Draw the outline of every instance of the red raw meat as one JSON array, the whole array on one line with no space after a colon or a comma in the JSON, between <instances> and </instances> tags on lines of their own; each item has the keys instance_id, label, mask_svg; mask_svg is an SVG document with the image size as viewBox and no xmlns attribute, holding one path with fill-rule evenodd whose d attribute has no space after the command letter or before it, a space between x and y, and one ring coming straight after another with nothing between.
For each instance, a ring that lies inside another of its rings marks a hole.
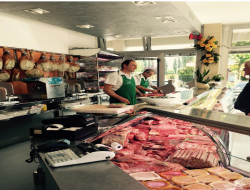
<instances>
[{"instance_id":1,"label":"red raw meat","mask_svg":"<svg viewBox=\"0 0 250 190\"><path fill-rule=\"evenodd\" d=\"M153 120L146 120L142 121L142 124L149 125L153 125L151 124L155 121Z\"/></svg>"},{"instance_id":2,"label":"red raw meat","mask_svg":"<svg viewBox=\"0 0 250 190\"><path fill-rule=\"evenodd\" d=\"M183 140L188 136L184 135L170 135L166 138L168 138L168 140L173 139L178 139Z\"/></svg>"},{"instance_id":3,"label":"red raw meat","mask_svg":"<svg viewBox=\"0 0 250 190\"><path fill-rule=\"evenodd\" d=\"M135 133L131 132L128 134L128 137L129 141L135 140L134 139Z\"/></svg>"},{"instance_id":4,"label":"red raw meat","mask_svg":"<svg viewBox=\"0 0 250 190\"><path fill-rule=\"evenodd\" d=\"M164 121L160 121L156 120L157 121L153 121L152 125L156 125L165 124L165 122Z\"/></svg>"},{"instance_id":5,"label":"red raw meat","mask_svg":"<svg viewBox=\"0 0 250 190\"><path fill-rule=\"evenodd\" d=\"M130 126L122 128L118 131L112 133L103 137L102 140L102 144L104 144L109 146L112 144L110 143L116 142L124 146L128 141L128 134L130 133L131 129L131 127Z\"/></svg>"},{"instance_id":6,"label":"red raw meat","mask_svg":"<svg viewBox=\"0 0 250 190\"><path fill-rule=\"evenodd\" d=\"M150 129L150 125L141 124L138 124L137 123L136 128L149 129Z\"/></svg>"},{"instance_id":7,"label":"red raw meat","mask_svg":"<svg viewBox=\"0 0 250 190\"><path fill-rule=\"evenodd\" d=\"M163 141L168 142L168 137L158 136L153 136L149 135L148 138L149 141Z\"/></svg>"},{"instance_id":8,"label":"red raw meat","mask_svg":"<svg viewBox=\"0 0 250 190\"><path fill-rule=\"evenodd\" d=\"M198 133L198 129L194 128L190 130L190 134L193 135L197 135Z\"/></svg>"},{"instance_id":9,"label":"red raw meat","mask_svg":"<svg viewBox=\"0 0 250 190\"><path fill-rule=\"evenodd\" d=\"M148 135L147 134L143 132L138 132L140 133L135 134L135 139L141 141L146 141L148 137Z\"/></svg>"},{"instance_id":10,"label":"red raw meat","mask_svg":"<svg viewBox=\"0 0 250 190\"><path fill-rule=\"evenodd\" d=\"M198 133L199 136L205 136L204 132L200 131Z\"/></svg>"},{"instance_id":11,"label":"red raw meat","mask_svg":"<svg viewBox=\"0 0 250 190\"><path fill-rule=\"evenodd\" d=\"M134 154L134 150L129 148L123 148L123 149L118 151L118 154L124 156L132 156Z\"/></svg>"},{"instance_id":12,"label":"red raw meat","mask_svg":"<svg viewBox=\"0 0 250 190\"><path fill-rule=\"evenodd\" d=\"M112 162L123 170L125 170L129 169L129 165L127 163L119 162Z\"/></svg>"},{"instance_id":13,"label":"red raw meat","mask_svg":"<svg viewBox=\"0 0 250 190\"><path fill-rule=\"evenodd\" d=\"M131 132L135 133L135 134L139 132L139 129L137 129L133 127L132 128Z\"/></svg>"}]
</instances>

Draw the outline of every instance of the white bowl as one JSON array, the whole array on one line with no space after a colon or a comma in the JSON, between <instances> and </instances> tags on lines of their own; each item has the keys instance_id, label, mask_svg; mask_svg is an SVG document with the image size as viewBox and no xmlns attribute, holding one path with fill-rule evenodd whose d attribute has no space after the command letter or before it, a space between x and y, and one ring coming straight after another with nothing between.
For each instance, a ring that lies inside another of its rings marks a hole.
<instances>
[{"instance_id":1,"label":"white bowl","mask_svg":"<svg viewBox=\"0 0 250 190\"><path fill-rule=\"evenodd\" d=\"M173 102L175 102L177 98L174 98L174 97L167 99L169 98L163 98L165 99L161 98L155 98L145 97L141 97L141 99L142 101L152 105L170 105L175 103Z\"/></svg>"}]
</instances>

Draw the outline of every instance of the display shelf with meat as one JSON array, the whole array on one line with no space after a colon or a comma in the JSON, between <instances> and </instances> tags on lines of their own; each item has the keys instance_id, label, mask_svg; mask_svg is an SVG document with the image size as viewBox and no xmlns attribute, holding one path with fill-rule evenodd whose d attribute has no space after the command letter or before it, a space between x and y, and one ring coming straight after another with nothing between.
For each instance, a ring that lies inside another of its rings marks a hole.
<instances>
[{"instance_id":1,"label":"display shelf with meat","mask_svg":"<svg viewBox=\"0 0 250 190\"><path fill-rule=\"evenodd\" d=\"M42 51L41 56L38 61L37 64L38 67L44 71L48 72L52 71L52 67L53 63L52 63L48 60L45 52L43 52Z\"/></svg>"},{"instance_id":2,"label":"display shelf with meat","mask_svg":"<svg viewBox=\"0 0 250 190\"><path fill-rule=\"evenodd\" d=\"M76 72L80 70L80 67L73 58L73 56L69 56L68 59L68 63L69 61L70 66L67 71L68 71L69 78L72 79L76 77L74 76Z\"/></svg>"},{"instance_id":3,"label":"display shelf with meat","mask_svg":"<svg viewBox=\"0 0 250 190\"><path fill-rule=\"evenodd\" d=\"M195 177L203 175L208 175L209 173L204 170L200 169L195 169L191 170L186 170L185 173L191 176Z\"/></svg>"},{"instance_id":4,"label":"display shelf with meat","mask_svg":"<svg viewBox=\"0 0 250 190\"><path fill-rule=\"evenodd\" d=\"M34 68L35 62L33 58L34 57L29 57L27 52L23 49L21 49L21 56L18 61L18 64L21 70L30 70Z\"/></svg>"},{"instance_id":5,"label":"display shelf with meat","mask_svg":"<svg viewBox=\"0 0 250 190\"><path fill-rule=\"evenodd\" d=\"M43 77L44 73L42 69L35 64L34 68L30 70L25 71L25 76L32 78L34 78ZM30 50L30 60L34 60L34 59L33 52L34 54L33 50Z\"/></svg>"},{"instance_id":6,"label":"display shelf with meat","mask_svg":"<svg viewBox=\"0 0 250 190\"><path fill-rule=\"evenodd\" d=\"M165 180L155 180L153 181L147 181L143 182L144 185L150 189L155 190L164 188L169 186L171 184Z\"/></svg>"},{"instance_id":7,"label":"display shelf with meat","mask_svg":"<svg viewBox=\"0 0 250 190\"><path fill-rule=\"evenodd\" d=\"M185 185L185 190L209 190L213 189L209 186L201 183L195 183L197 184L193 184L186 186Z\"/></svg>"},{"instance_id":8,"label":"display shelf with meat","mask_svg":"<svg viewBox=\"0 0 250 190\"><path fill-rule=\"evenodd\" d=\"M213 187L214 190L237 190L236 186L232 183L225 181L218 181L220 182L215 182L208 184L212 187Z\"/></svg>"}]
</instances>

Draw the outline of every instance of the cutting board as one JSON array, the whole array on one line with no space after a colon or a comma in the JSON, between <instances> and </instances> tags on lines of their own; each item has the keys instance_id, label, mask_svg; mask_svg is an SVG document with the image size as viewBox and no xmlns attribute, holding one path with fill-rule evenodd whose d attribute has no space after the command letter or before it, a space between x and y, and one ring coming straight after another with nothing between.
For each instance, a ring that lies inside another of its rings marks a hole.
<instances>
[{"instance_id":1,"label":"cutting board","mask_svg":"<svg viewBox=\"0 0 250 190\"><path fill-rule=\"evenodd\" d=\"M133 105L126 105L125 107L121 108L108 108L108 105L87 105L85 106L79 106L75 108L73 108L74 111L78 113L91 113L108 114L119 114L130 110L131 109L135 108L134 107Z\"/></svg>"}]
</instances>

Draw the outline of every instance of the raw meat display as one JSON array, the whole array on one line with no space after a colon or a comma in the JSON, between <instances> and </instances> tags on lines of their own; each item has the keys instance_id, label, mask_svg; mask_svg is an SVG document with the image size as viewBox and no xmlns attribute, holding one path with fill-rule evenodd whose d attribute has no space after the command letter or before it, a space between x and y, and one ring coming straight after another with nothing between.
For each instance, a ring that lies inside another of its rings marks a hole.
<instances>
[{"instance_id":1,"label":"raw meat display","mask_svg":"<svg viewBox=\"0 0 250 190\"><path fill-rule=\"evenodd\" d=\"M250 188L250 178L244 178L234 181L234 184L238 187L240 188L238 189L249 190Z\"/></svg>"},{"instance_id":2,"label":"raw meat display","mask_svg":"<svg viewBox=\"0 0 250 190\"><path fill-rule=\"evenodd\" d=\"M185 173L191 176L195 177L203 175L208 175L208 172L204 171L206 170L198 169L194 169L192 170L186 170Z\"/></svg>"},{"instance_id":3,"label":"raw meat display","mask_svg":"<svg viewBox=\"0 0 250 190\"><path fill-rule=\"evenodd\" d=\"M161 177L157 174L153 172L141 172L137 173L133 173L129 175L131 176L137 180L155 180L160 178Z\"/></svg>"},{"instance_id":4,"label":"raw meat display","mask_svg":"<svg viewBox=\"0 0 250 190\"><path fill-rule=\"evenodd\" d=\"M237 190L235 185L232 183L225 181L222 181L218 182L214 182L210 184L208 184L216 190Z\"/></svg>"},{"instance_id":5,"label":"raw meat display","mask_svg":"<svg viewBox=\"0 0 250 190\"><path fill-rule=\"evenodd\" d=\"M207 183L205 184L219 181L221 181L223 180L218 177L214 175L201 175L203 176L198 176L196 179L201 182L203 183Z\"/></svg>"},{"instance_id":6,"label":"raw meat display","mask_svg":"<svg viewBox=\"0 0 250 190\"><path fill-rule=\"evenodd\" d=\"M46 54L45 52L42 52L41 56L38 61L37 64L37 65L41 70L49 72L50 71L52 71L52 67L53 63L51 63L48 59L47 61Z\"/></svg>"},{"instance_id":7,"label":"raw meat display","mask_svg":"<svg viewBox=\"0 0 250 190\"><path fill-rule=\"evenodd\" d=\"M178 171L171 171L167 172L164 172L160 173L160 176L168 180L171 180L172 177L177 176L185 176L187 175L183 173Z\"/></svg>"},{"instance_id":8,"label":"raw meat display","mask_svg":"<svg viewBox=\"0 0 250 190\"><path fill-rule=\"evenodd\" d=\"M107 107L110 108L121 108L125 107L125 104L111 104Z\"/></svg>"},{"instance_id":9,"label":"raw meat display","mask_svg":"<svg viewBox=\"0 0 250 190\"><path fill-rule=\"evenodd\" d=\"M3 68L7 70L13 69L15 66L15 61L14 57L10 54L10 52L7 47L3 47L4 52L2 57L3 63Z\"/></svg>"},{"instance_id":10,"label":"raw meat display","mask_svg":"<svg viewBox=\"0 0 250 190\"><path fill-rule=\"evenodd\" d=\"M193 184L186 186L185 185L185 190L211 190L212 188L210 186L202 184L203 183L195 183L197 184Z\"/></svg>"},{"instance_id":11,"label":"raw meat display","mask_svg":"<svg viewBox=\"0 0 250 190\"><path fill-rule=\"evenodd\" d=\"M226 171L224 172L218 173L218 175L228 180L235 180L243 178L243 176L235 172L230 172Z\"/></svg>"},{"instance_id":12,"label":"raw meat display","mask_svg":"<svg viewBox=\"0 0 250 190\"><path fill-rule=\"evenodd\" d=\"M170 183L164 180L155 180L153 181L149 181L143 182L144 185L150 189L157 189L161 188L161 189L170 185Z\"/></svg>"},{"instance_id":13,"label":"raw meat display","mask_svg":"<svg viewBox=\"0 0 250 190\"><path fill-rule=\"evenodd\" d=\"M171 179L175 184L180 185L188 185L196 183L198 183L198 182L195 178L188 176L176 176Z\"/></svg>"},{"instance_id":14,"label":"raw meat display","mask_svg":"<svg viewBox=\"0 0 250 190\"><path fill-rule=\"evenodd\" d=\"M230 171L222 167L213 167L211 168L206 168L204 169L210 173L215 174L222 172L224 172L228 171L228 172Z\"/></svg>"},{"instance_id":15,"label":"raw meat display","mask_svg":"<svg viewBox=\"0 0 250 190\"><path fill-rule=\"evenodd\" d=\"M21 70L30 70L34 68L35 62L33 59L33 57L28 57L28 56L27 52L23 49L21 49L21 56L18 61L18 64Z\"/></svg>"}]
</instances>

